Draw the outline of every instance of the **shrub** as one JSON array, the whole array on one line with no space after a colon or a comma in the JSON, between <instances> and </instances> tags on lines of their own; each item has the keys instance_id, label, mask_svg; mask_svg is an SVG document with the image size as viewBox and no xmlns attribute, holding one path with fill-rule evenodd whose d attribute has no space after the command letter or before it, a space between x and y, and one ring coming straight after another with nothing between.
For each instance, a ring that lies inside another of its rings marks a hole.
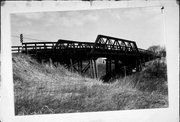
<instances>
[{"instance_id":1,"label":"shrub","mask_svg":"<svg viewBox=\"0 0 180 122\"><path fill-rule=\"evenodd\" d=\"M158 91L164 93L162 94L167 94L167 68L165 58L160 58L162 59L158 59L148 62L142 72L136 73L134 79L136 80L132 80L135 82L135 86L140 90L145 91L150 91L150 92L154 91Z\"/></svg>"},{"instance_id":2,"label":"shrub","mask_svg":"<svg viewBox=\"0 0 180 122\"><path fill-rule=\"evenodd\" d=\"M158 45L154 45L156 46L152 46L147 49L148 50L154 52L155 55L162 57L166 57L166 51L165 47L162 47Z\"/></svg>"}]
</instances>

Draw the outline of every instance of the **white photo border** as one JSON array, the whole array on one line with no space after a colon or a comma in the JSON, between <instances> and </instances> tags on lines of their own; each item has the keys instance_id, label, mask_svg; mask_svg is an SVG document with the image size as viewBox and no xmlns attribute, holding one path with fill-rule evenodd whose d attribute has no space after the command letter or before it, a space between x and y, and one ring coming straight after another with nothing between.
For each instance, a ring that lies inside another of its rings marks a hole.
<instances>
[{"instance_id":1,"label":"white photo border","mask_svg":"<svg viewBox=\"0 0 180 122\"><path fill-rule=\"evenodd\" d=\"M108 2L92 2L94 3L77 1L73 2L60 2L56 1L52 2L41 2L15 2L6 2L4 6L2 6L1 19L1 35L2 33L1 41L2 39L1 48L1 63L2 61L1 70L1 85L2 91L1 96L1 106L2 110L1 113L1 117L3 122L27 122L40 121L45 122L49 121L58 122L104 122L174 122L179 121L179 113L178 115L179 107L179 53L179 18L178 7L176 1L166 2L153 1L135 2L130 1ZM14 96L13 87L12 68L11 41L10 34L11 36L10 19L10 14L15 13L39 12L52 11L68 11L101 9L122 8L147 7L151 6L164 6L165 10L164 9L165 27L165 35L167 50L168 77L168 87L169 107L167 108L152 109L136 110L114 111L100 112L95 112L63 114L43 115L15 116L14 107Z\"/></svg>"}]
</instances>

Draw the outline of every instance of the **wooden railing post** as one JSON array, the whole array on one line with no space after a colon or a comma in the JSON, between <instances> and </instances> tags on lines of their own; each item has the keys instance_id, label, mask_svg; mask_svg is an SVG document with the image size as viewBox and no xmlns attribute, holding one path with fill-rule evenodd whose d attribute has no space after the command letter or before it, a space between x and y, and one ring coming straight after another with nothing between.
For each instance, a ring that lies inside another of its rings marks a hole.
<instances>
[{"instance_id":1,"label":"wooden railing post","mask_svg":"<svg viewBox=\"0 0 180 122\"><path fill-rule=\"evenodd\" d=\"M94 69L93 67L94 71L94 74L95 78L98 78L97 68L96 61L97 60L93 59L93 65Z\"/></svg>"},{"instance_id":2,"label":"wooden railing post","mask_svg":"<svg viewBox=\"0 0 180 122\"><path fill-rule=\"evenodd\" d=\"M26 43L25 45L25 50L26 54L28 54L27 45Z\"/></svg>"},{"instance_id":3,"label":"wooden railing post","mask_svg":"<svg viewBox=\"0 0 180 122\"><path fill-rule=\"evenodd\" d=\"M18 47L18 54L20 51L20 47Z\"/></svg>"},{"instance_id":4,"label":"wooden railing post","mask_svg":"<svg viewBox=\"0 0 180 122\"><path fill-rule=\"evenodd\" d=\"M35 50L37 56L37 46L35 42Z\"/></svg>"}]
</instances>

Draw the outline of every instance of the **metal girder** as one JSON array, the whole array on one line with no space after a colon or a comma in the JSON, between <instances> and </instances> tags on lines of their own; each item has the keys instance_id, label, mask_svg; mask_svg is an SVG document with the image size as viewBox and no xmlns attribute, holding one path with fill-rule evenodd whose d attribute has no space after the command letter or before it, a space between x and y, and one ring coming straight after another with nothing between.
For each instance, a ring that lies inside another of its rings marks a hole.
<instances>
[{"instance_id":1,"label":"metal girder","mask_svg":"<svg viewBox=\"0 0 180 122\"><path fill-rule=\"evenodd\" d=\"M97 50L96 49L110 50L114 50L122 52L123 51L124 53L128 52L135 53L139 53L136 43L133 41L131 41L123 39L113 37L102 35L98 35L96 39L95 43L92 50L91 49L91 53L95 53L93 52Z\"/></svg>"}]
</instances>

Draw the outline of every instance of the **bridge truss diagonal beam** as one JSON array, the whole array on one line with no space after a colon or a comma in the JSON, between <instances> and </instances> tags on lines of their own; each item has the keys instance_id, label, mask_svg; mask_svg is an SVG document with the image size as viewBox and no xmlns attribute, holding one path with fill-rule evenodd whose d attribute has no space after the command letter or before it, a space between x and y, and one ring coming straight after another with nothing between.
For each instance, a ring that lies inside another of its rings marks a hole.
<instances>
[{"instance_id":1,"label":"bridge truss diagonal beam","mask_svg":"<svg viewBox=\"0 0 180 122\"><path fill-rule=\"evenodd\" d=\"M136 43L133 41L131 41L123 39L113 37L102 35L98 35L96 39L95 43L92 50L91 49L91 53L95 53L93 52L98 49L111 50L123 52L139 53Z\"/></svg>"}]
</instances>

